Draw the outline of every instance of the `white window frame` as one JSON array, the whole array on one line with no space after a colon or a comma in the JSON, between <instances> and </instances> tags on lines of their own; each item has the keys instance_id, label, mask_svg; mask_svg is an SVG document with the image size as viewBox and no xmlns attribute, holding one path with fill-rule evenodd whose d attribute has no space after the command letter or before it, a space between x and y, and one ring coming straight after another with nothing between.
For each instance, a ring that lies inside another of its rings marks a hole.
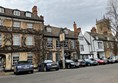
<instances>
[{"instance_id":1,"label":"white window frame","mask_svg":"<svg viewBox=\"0 0 118 83\"><path fill-rule=\"evenodd\" d=\"M71 40L72 48L74 49L75 48L75 44L74 40Z\"/></svg>"},{"instance_id":2,"label":"white window frame","mask_svg":"<svg viewBox=\"0 0 118 83\"><path fill-rule=\"evenodd\" d=\"M4 8L0 8L0 13L4 13Z\"/></svg>"},{"instance_id":3,"label":"white window frame","mask_svg":"<svg viewBox=\"0 0 118 83\"><path fill-rule=\"evenodd\" d=\"M65 40L64 43L64 47L67 48L68 46L68 40Z\"/></svg>"},{"instance_id":4,"label":"white window frame","mask_svg":"<svg viewBox=\"0 0 118 83\"><path fill-rule=\"evenodd\" d=\"M48 48L52 48L53 46L53 39L52 38L48 38L47 41L47 46Z\"/></svg>"},{"instance_id":5,"label":"white window frame","mask_svg":"<svg viewBox=\"0 0 118 83\"><path fill-rule=\"evenodd\" d=\"M52 29L49 27L45 28L47 29L47 32L52 32Z\"/></svg>"},{"instance_id":6,"label":"white window frame","mask_svg":"<svg viewBox=\"0 0 118 83\"><path fill-rule=\"evenodd\" d=\"M31 17L33 15L29 12L27 12L25 13L26 17Z\"/></svg>"},{"instance_id":7,"label":"white window frame","mask_svg":"<svg viewBox=\"0 0 118 83\"><path fill-rule=\"evenodd\" d=\"M56 41L56 47L59 48L60 46L60 42L58 38Z\"/></svg>"},{"instance_id":8,"label":"white window frame","mask_svg":"<svg viewBox=\"0 0 118 83\"><path fill-rule=\"evenodd\" d=\"M21 41L20 34L13 34L13 45L21 45Z\"/></svg>"},{"instance_id":9,"label":"white window frame","mask_svg":"<svg viewBox=\"0 0 118 83\"><path fill-rule=\"evenodd\" d=\"M2 45L2 34L0 32L0 45Z\"/></svg>"},{"instance_id":10,"label":"white window frame","mask_svg":"<svg viewBox=\"0 0 118 83\"><path fill-rule=\"evenodd\" d=\"M83 36L79 36L79 40L83 40L85 38Z\"/></svg>"},{"instance_id":11,"label":"white window frame","mask_svg":"<svg viewBox=\"0 0 118 83\"><path fill-rule=\"evenodd\" d=\"M20 27L20 22L14 21L13 23L13 27Z\"/></svg>"},{"instance_id":12,"label":"white window frame","mask_svg":"<svg viewBox=\"0 0 118 83\"><path fill-rule=\"evenodd\" d=\"M3 20L1 18L0 20L0 24L2 27L3 23Z\"/></svg>"},{"instance_id":13,"label":"white window frame","mask_svg":"<svg viewBox=\"0 0 118 83\"><path fill-rule=\"evenodd\" d=\"M14 15L19 16L20 16L20 11L16 10L14 10L13 13Z\"/></svg>"},{"instance_id":14,"label":"white window frame","mask_svg":"<svg viewBox=\"0 0 118 83\"><path fill-rule=\"evenodd\" d=\"M27 40L26 45L33 45L33 36L28 35L26 39L27 39L26 42Z\"/></svg>"},{"instance_id":15,"label":"white window frame","mask_svg":"<svg viewBox=\"0 0 118 83\"><path fill-rule=\"evenodd\" d=\"M13 66L17 61L19 61L20 54L18 53L12 53L12 62Z\"/></svg>"},{"instance_id":16,"label":"white window frame","mask_svg":"<svg viewBox=\"0 0 118 83\"><path fill-rule=\"evenodd\" d=\"M80 47L80 51L84 51L84 45L81 44Z\"/></svg>"},{"instance_id":17,"label":"white window frame","mask_svg":"<svg viewBox=\"0 0 118 83\"><path fill-rule=\"evenodd\" d=\"M103 49L103 46L102 42L98 42L98 49Z\"/></svg>"},{"instance_id":18,"label":"white window frame","mask_svg":"<svg viewBox=\"0 0 118 83\"><path fill-rule=\"evenodd\" d=\"M31 23L27 23L27 28L33 28L33 24Z\"/></svg>"},{"instance_id":19,"label":"white window frame","mask_svg":"<svg viewBox=\"0 0 118 83\"><path fill-rule=\"evenodd\" d=\"M28 53L27 57L27 61L31 62L32 64L33 58L33 53L29 52L31 53Z\"/></svg>"},{"instance_id":20,"label":"white window frame","mask_svg":"<svg viewBox=\"0 0 118 83\"><path fill-rule=\"evenodd\" d=\"M65 34L68 34L68 30L64 30Z\"/></svg>"}]
</instances>

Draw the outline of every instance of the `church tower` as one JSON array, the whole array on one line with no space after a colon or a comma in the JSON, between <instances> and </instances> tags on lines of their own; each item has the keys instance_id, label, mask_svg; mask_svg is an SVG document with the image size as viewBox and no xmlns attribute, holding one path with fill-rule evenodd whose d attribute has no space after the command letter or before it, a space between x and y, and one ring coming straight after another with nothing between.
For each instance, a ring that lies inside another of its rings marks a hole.
<instances>
[{"instance_id":1,"label":"church tower","mask_svg":"<svg viewBox=\"0 0 118 83\"><path fill-rule=\"evenodd\" d=\"M96 21L97 33L102 34L106 34L111 35L112 33L110 26L110 20L104 17L102 18L104 19L98 20L96 18Z\"/></svg>"}]
</instances>

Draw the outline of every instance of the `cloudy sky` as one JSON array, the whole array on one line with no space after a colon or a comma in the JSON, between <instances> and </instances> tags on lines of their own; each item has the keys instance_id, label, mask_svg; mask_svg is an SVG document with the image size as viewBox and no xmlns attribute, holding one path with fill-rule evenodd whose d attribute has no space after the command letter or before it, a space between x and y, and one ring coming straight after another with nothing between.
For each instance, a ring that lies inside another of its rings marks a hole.
<instances>
[{"instance_id":1,"label":"cloudy sky","mask_svg":"<svg viewBox=\"0 0 118 83\"><path fill-rule=\"evenodd\" d=\"M95 26L96 22L96 18L99 19L101 19L105 13L106 12L106 8L107 2L109 0L0 0L0 6L1 6L9 8L22 10L27 11L31 11L32 8L35 4L38 8L38 11L39 15L43 15L45 19L45 24L49 24L55 26L62 27L66 27L72 30L73 30L73 22L75 21L78 27L81 27L83 31L88 31L92 28L91 27Z\"/></svg>"}]
</instances>

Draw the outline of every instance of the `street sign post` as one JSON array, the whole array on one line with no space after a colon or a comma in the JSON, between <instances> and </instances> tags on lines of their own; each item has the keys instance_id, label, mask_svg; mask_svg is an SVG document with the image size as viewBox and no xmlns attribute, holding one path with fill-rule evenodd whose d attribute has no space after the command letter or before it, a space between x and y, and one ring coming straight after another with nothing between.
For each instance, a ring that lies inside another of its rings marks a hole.
<instances>
[{"instance_id":1,"label":"street sign post","mask_svg":"<svg viewBox=\"0 0 118 83\"><path fill-rule=\"evenodd\" d=\"M64 46L65 36L64 32L60 34L60 42L62 42L62 47L61 45L62 49L62 59L63 69L65 69L65 61L64 50Z\"/></svg>"}]
</instances>

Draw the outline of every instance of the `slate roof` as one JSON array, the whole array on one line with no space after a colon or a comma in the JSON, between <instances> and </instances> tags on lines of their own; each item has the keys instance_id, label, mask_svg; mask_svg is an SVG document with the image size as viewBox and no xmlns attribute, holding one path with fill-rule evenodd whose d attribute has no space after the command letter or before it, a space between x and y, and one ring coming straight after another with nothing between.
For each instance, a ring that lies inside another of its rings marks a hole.
<instances>
[{"instance_id":1,"label":"slate roof","mask_svg":"<svg viewBox=\"0 0 118 83\"><path fill-rule=\"evenodd\" d=\"M1 6L0 7L0 8L4 8L4 13L0 13L0 16L8 17L15 18L24 19L28 20L41 21L43 22L44 20L43 21L43 16L38 17L40 16L34 14L31 12L27 11L23 11L16 9L13 9L5 8ZM15 10L20 11L20 16L17 16L13 14L13 11ZM24 14L28 13L26 12L31 13L31 17L26 17L26 15Z\"/></svg>"},{"instance_id":2,"label":"slate roof","mask_svg":"<svg viewBox=\"0 0 118 83\"><path fill-rule=\"evenodd\" d=\"M96 40L104 41L108 41L115 42L116 40L115 36L111 35L100 34L96 33L86 32L89 34Z\"/></svg>"},{"instance_id":3,"label":"slate roof","mask_svg":"<svg viewBox=\"0 0 118 83\"><path fill-rule=\"evenodd\" d=\"M74 36L74 31L72 31L66 28L62 28L48 25L45 25L44 34L44 35L50 37L48 36L53 37L57 37L58 38L62 29L65 30L69 31L68 32L68 34L65 34L66 38L69 39L76 39L78 38ZM52 31L51 32L47 32L46 29L48 27L50 27Z\"/></svg>"}]
</instances>

